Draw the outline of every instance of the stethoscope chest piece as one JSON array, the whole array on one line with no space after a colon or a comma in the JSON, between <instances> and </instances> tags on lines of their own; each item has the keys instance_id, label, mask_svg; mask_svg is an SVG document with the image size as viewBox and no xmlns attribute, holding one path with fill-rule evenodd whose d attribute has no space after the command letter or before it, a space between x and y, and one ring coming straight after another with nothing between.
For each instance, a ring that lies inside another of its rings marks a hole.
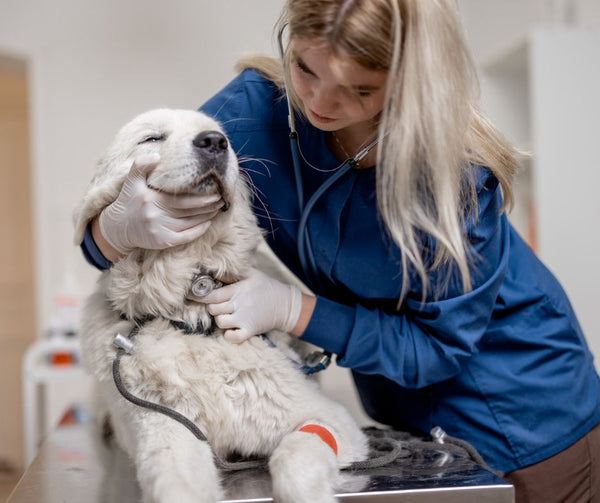
<instances>
[{"instance_id":1,"label":"stethoscope chest piece","mask_svg":"<svg viewBox=\"0 0 600 503\"><path fill-rule=\"evenodd\" d=\"M222 285L221 283L209 275L207 274L198 274L192 279L191 286L191 292L198 297L203 297L207 295L215 289Z\"/></svg>"}]
</instances>

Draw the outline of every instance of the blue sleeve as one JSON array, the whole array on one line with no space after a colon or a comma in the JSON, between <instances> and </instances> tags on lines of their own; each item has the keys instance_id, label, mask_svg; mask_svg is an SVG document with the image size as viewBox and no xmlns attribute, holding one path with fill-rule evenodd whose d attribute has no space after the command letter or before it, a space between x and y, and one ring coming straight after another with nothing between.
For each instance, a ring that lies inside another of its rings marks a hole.
<instances>
[{"instance_id":1,"label":"blue sleeve","mask_svg":"<svg viewBox=\"0 0 600 503\"><path fill-rule=\"evenodd\" d=\"M419 388L448 379L460 373L465 362L478 351L478 345L485 333L508 265L509 243L509 225L505 215L501 213L502 196L496 178L488 174L479 188L479 218L469 226L468 234L477 257L471 270L474 289L464 295L460 289L449 287L444 296L421 302L420 295L410 295L396 314L358 305L349 307L318 296L315 310L303 338L338 355L337 363L363 374L380 374L407 388Z\"/></svg>"},{"instance_id":2,"label":"blue sleeve","mask_svg":"<svg viewBox=\"0 0 600 503\"><path fill-rule=\"evenodd\" d=\"M91 231L91 220L87 226L85 231L84 238L80 246L80 247L85 258L88 263L100 270L107 270L114 264L106 258L99 249L94 240Z\"/></svg>"}]
</instances>

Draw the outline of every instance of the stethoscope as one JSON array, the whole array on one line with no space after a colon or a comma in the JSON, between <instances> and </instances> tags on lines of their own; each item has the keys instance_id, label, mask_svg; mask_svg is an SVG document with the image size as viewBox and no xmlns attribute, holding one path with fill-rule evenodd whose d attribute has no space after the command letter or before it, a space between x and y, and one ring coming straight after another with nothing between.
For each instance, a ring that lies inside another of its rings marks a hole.
<instances>
[{"instance_id":1,"label":"stethoscope","mask_svg":"<svg viewBox=\"0 0 600 503\"><path fill-rule=\"evenodd\" d=\"M378 137L352 157L345 160L334 170L332 175L323 182L306 202L304 200L303 181L299 139L295 119L295 114L289 96L287 79L284 70L283 75L284 88L287 97L289 138L300 216L297 232L297 248L300 264L304 273L313 285L320 286L320 281L316 262L310 240L307 224L309 215L319 198L333 185L349 171L357 166L379 142ZM281 61L284 62L284 55L283 34L288 24L283 24L278 33L278 45Z\"/></svg>"}]
</instances>

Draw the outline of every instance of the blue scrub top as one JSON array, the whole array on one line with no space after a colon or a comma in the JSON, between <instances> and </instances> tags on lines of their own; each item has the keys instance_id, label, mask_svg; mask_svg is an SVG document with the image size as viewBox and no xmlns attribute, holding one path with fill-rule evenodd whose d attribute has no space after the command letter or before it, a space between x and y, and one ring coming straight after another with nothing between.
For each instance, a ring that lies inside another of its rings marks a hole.
<instances>
[{"instance_id":1,"label":"blue scrub top","mask_svg":"<svg viewBox=\"0 0 600 503\"><path fill-rule=\"evenodd\" d=\"M288 136L287 104L279 89L256 72L248 69L200 108L221 122L252 184L254 210L273 250L296 275L311 285L317 295L316 309L303 338L337 355L337 364L351 368L366 412L378 422L423 433L439 425L449 434L471 442L493 468L506 472L541 461L572 445L600 421L600 381L576 316L560 284L515 231L501 210L502 198L497 179L485 168L474 168L479 197L478 218L471 218L466 230L477 256L472 265L473 290L465 295L455 280L436 298L431 292L422 304L419 281L413 281L407 300L397 309L402 282L401 252L385 232L375 201L375 169L350 170L320 198L309 217L308 227L321 285L310 284L299 263L297 245L299 210ZM298 117L298 132L304 159L302 166L305 199L311 195L340 163L327 148L324 133ZM445 271L430 276L433 285L441 284ZM435 244L424 237L424 246Z\"/></svg>"},{"instance_id":2,"label":"blue scrub top","mask_svg":"<svg viewBox=\"0 0 600 503\"><path fill-rule=\"evenodd\" d=\"M467 233L477 256L472 263L473 290L464 295L458 282L451 282L436 299L432 292L423 304L419 282L413 279L406 301L397 309L402 282L401 253L384 230L375 201L375 169L350 170L320 198L309 217L308 228L319 275L319 285L311 284L300 266L297 250L299 208L289 143L286 102L279 89L254 71L245 71L201 108L221 122L252 186L254 211L272 249L291 270L314 289L317 296L316 309L302 338L338 355L337 364L351 368L365 411L376 420L400 429L428 433L434 425L473 444L492 467L505 473L544 460L576 442L600 421L600 380L572 307L560 284L518 235L501 211L502 197L496 178L485 168L473 168L478 190L478 216L468 220ZM305 198L309 198L340 164L326 146L324 133L298 118L298 131L305 161L302 165ZM94 244L89 227L81 247L88 261L102 270L111 266ZM446 275L444 270L430 275L431 285L440 285ZM424 253L436 243L424 236Z\"/></svg>"}]
</instances>

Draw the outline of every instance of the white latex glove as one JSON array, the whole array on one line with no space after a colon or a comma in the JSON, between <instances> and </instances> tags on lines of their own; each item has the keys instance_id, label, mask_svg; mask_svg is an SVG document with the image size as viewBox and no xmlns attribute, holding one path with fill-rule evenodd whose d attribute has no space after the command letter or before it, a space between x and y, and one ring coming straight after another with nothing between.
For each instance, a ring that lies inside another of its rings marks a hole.
<instances>
[{"instance_id":1,"label":"white latex glove","mask_svg":"<svg viewBox=\"0 0 600 503\"><path fill-rule=\"evenodd\" d=\"M285 284L253 268L247 278L223 287L214 290L204 297L192 297L196 300L208 304L208 312L214 316L217 326L225 330L224 336L227 341L234 343L240 343L253 336L275 329L290 333L298 321L302 306L302 296L300 291L296 286Z\"/></svg>"},{"instance_id":2,"label":"white latex glove","mask_svg":"<svg viewBox=\"0 0 600 503\"><path fill-rule=\"evenodd\" d=\"M117 199L102 211L99 218L100 231L109 244L123 255L135 248L152 249L163 249L173 246L190 242L204 234L209 227L212 219L224 203L219 194L201 195L172 195L149 188L147 184L147 176L156 166L161 158L157 155L151 155L134 161Z\"/></svg>"}]
</instances>

